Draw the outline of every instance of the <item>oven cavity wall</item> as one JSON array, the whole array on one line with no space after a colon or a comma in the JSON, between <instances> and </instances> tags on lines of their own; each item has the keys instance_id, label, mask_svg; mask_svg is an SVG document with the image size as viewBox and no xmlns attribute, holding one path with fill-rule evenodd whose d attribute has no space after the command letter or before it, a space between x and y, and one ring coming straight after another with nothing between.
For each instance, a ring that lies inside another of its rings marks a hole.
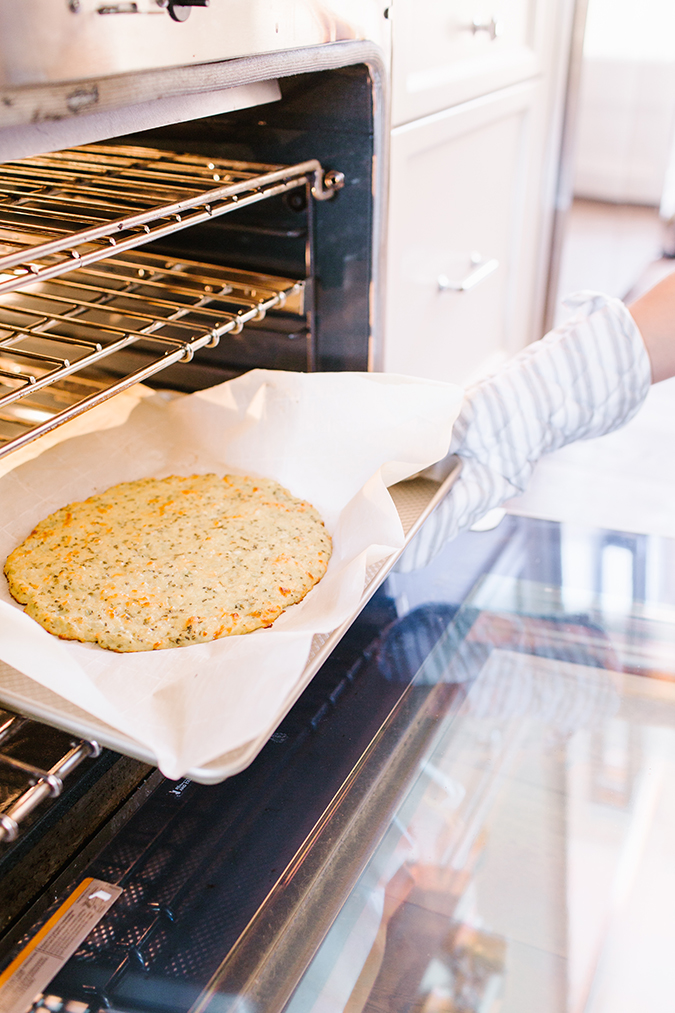
<instances>
[{"instance_id":1,"label":"oven cavity wall","mask_svg":"<svg viewBox=\"0 0 675 1013\"><path fill-rule=\"evenodd\" d=\"M293 164L315 157L327 171L336 170L344 175L344 186L328 201L307 200L306 190L295 190L172 235L169 239L148 245L149 251L305 280L304 315L277 311L247 325L242 333L226 336L216 348L199 350L191 364L170 367L157 380L182 389L208 386L255 367L307 370L367 370L377 325L373 318L371 280L375 269L373 243L375 201L381 199L374 189L374 135L372 83L369 67L361 64L280 79L279 101L116 138L113 143L132 144L254 163Z\"/></svg>"}]
</instances>

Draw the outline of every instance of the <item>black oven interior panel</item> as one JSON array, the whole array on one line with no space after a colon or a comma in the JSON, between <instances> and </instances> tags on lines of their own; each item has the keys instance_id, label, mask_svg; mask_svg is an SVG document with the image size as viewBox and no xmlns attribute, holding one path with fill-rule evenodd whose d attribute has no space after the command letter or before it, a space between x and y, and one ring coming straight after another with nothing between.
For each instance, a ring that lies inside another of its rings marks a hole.
<instances>
[{"instance_id":1,"label":"black oven interior panel","mask_svg":"<svg viewBox=\"0 0 675 1013\"><path fill-rule=\"evenodd\" d=\"M258 324L249 324L238 340L227 335L216 349L200 349L193 362L162 373L156 383L194 389L206 385L207 369L213 370L214 383L257 365L278 368L333 370L367 370L371 335L371 294L373 226L373 174L374 134L372 88L366 66L345 68L281 79L282 101L118 138L119 143L130 143L241 160L290 165L309 158L318 158L325 170L344 172L345 184L329 201L310 201L302 190L256 204L204 225L198 225L145 247L150 251L309 280L306 292L307 312L305 318L274 311ZM247 347L247 334L252 326L251 340Z\"/></svg>"},{"instance_id":2,"label":"black oven interior panel","mask_svg":"<svg viewBox=\"0 0 675 1013\"><path fill-rule=\"evenodd\" d=\"M211 263L291 277L304 278L307 274L306 244L309 237L308 200L304 189L296 189L288 194L269 198L262 202L238 209L230 215L199 224L147 245L147 250L204 260ZM228 126L220 121L229 117L222 116L163 129L159 138L155 133L136 135L123 139L127 142L211 155L216 158L225 150L230 151L229 158L234 158L232 151L239 150L238 145L227 146L219 136ZM180 126L185 136L173 136ZM253 157L247 147L247 158L243 161L251 161ZM193 141L199 127L199 142ZM171 136L165 138L167 130Z\"/></svg>"}]
</instances>

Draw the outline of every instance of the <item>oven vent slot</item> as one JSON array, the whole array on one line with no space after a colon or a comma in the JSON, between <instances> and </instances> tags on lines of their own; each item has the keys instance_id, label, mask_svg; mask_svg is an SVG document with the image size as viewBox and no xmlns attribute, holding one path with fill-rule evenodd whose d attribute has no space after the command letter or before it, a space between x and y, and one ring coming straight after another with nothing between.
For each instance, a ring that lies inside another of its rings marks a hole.
<instances>
[{"instance_id":1,"label":"oven vent slot","mask_svg":"<svg viewBox=\"0 0 675 1013\"><path fill-rule=\"evenodd\" d=\"M40 280L47 280L165 237L177 231L299 187L308 186L316 199L327 199L344 184L341 172L324 172L320 163L314 159L290 166L256 164L131 146L88 145L0 165L0 293L15 291Z\"/></svg>"},{"instance_id":2,"label":"oven vent slot","mask_svg":"<svg viewBox=\"0 0 675 1013\"><path fill-rule=\"evenodd\" d=\"M239 333L246 322L263 319L268 310L284 307L288 312L303 315L304 282L152 254L136 250L72 270L66 275L8 293L0 303L0 457L17 449L126 388L143 381L173 363L190 360L197 349L215 346L223 335ZM138 368L129 368L129 353L133 350L134 365L140 361Z\"/></svg>"}]
</instances>

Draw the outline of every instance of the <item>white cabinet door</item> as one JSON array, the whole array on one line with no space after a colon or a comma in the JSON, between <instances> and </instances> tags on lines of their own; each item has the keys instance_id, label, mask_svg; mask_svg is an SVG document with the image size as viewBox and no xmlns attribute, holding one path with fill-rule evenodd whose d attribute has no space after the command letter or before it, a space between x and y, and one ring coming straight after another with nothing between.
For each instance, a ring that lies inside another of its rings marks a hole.
<instances>
[{"instance_id":1,"label":"white cabinet door","mask_svg":"<svg viewBox=\"0 0 675 1013\"><path fill-rule=\"evenodd\" d=\"M393 29L392 104L392 123L398 125L534 76L542 69L539 54L546 28L544 22L550 19L556 4L547 0L409 0L394 0L391 11Z\"/></svg>"},{"instance_id":2,"label":"white cabinet door","mask_svg":"<svg viewBox=\"0 0 675 1013\"><path fill-rule=\"evenodd\" d=\"M528 341L537 248L534 234L539 205L541 150L532 140L542 134L539 116L539 84L527 82L396 129L392 132L385 339L382 367L388 371L463 383L492 367Z\"/></svg>"}]
</instances>

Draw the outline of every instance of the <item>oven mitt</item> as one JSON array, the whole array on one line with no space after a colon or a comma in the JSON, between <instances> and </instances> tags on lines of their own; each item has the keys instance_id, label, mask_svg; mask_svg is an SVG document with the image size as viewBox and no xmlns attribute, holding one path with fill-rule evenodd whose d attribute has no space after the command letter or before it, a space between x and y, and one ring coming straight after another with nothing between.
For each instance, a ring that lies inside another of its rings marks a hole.
<instances>
[{"instance_id":1,"label":"oven mitt","mask_svg":"<svg viewBox=\"0 0 675 1013\"><path fill-rule=\"evenodd\" d=\"M454 428L448 456L456 453L463 461L459 479L403 555L397 567L404 572L427 565L447 541L506 500L524 491L538 458L575 440L593 438L609 433L631 419L643 403L651 382L650 363L639 329L621 300L590 292L581 292L567 299L567 305L586 308L562 326L525 348L492 376L467 389L463 405ZM436 478L443 478L443 460L427 473Z\"/></svg>"}]
</instances>

